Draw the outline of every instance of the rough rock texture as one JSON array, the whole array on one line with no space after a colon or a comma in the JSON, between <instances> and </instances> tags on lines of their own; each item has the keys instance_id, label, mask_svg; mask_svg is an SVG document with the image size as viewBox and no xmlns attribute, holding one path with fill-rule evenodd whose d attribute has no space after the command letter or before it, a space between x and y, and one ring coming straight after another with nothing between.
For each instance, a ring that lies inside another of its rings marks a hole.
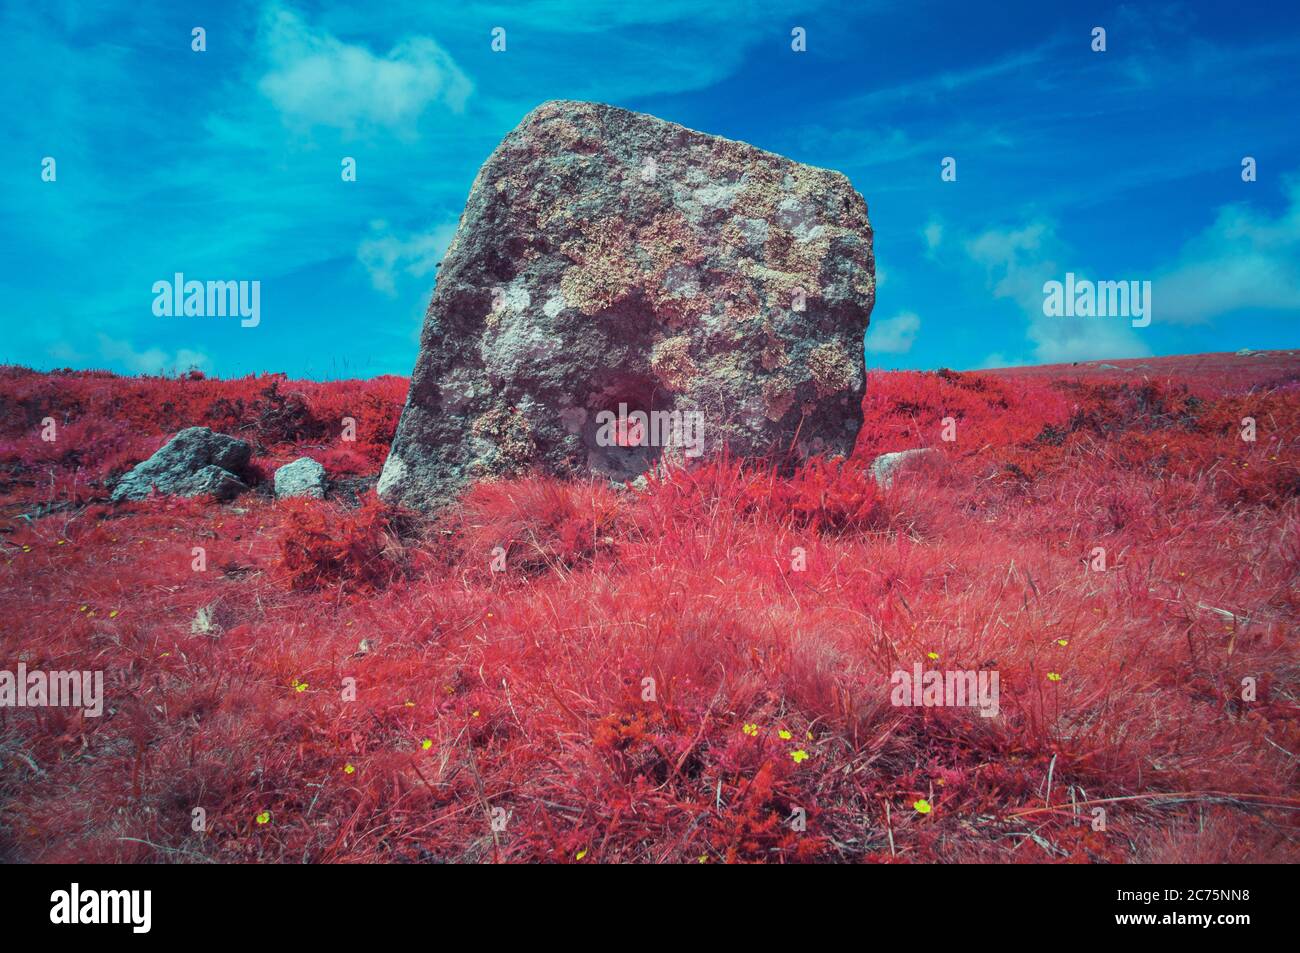
<instances>
[{"instance_id":1,"label":"rough rock texture","mask_svg":"<svg viewBox=\"0 0 1300 953\"><path fill-rule=\"evenodd\" d=\"M924 460L938 456L938 451L931 448L918 448L883 454L875 458L870 468L871 475L878 485L888 488L895 478L905 470Z\"/></svg>"},{"instance_id":2,"label":"rough rock texture","mask_svg":"<svg viewBox=\"0 0 1300 953\"><path fill-rule=\"evenodd\" d=\"M324 467L310 457L302 457L278 468L274 475L274 491L277 498L300 497L323 498L326 490L326 475Z\"/></svg>"},{"instance_id":3,"label":"rough rock texture","mask_svg":"<svg viewBox=\"0 0 1300 953\"><path fill-rule=\"evenodd\" d=\"M663 455L684 457L681 447L605 445L595 416L602 411L700 411L704 455L727 445L736 454L848 453L860 426L864 383L863 338L875 296L874 259L866 204L843 175L622 109L591 103L554 100L535 109L506 137L478 173L429 305L409 397L378 486L383 497L426 509L444 503L473 479L537 468L560 474L603 473L617 480L633 479Z\"/></svg>"},{"instance_id":4,"label":"rough rock texture","mask_svg":"<svg viewBox=\"0 0 1300 953\"><path fill-rule=\"evenodd\" d=\"M217 465L210 465L181 480L171 492L173 495L189 497L210 495L221 501L231 500L248 489L247 485L233 473Z\"/></svg>"},{"instance_id":5,"label":"rough rock texture","mask_svg":"<svg viewBox=\"0 0 1300 953\"><path fill-rule=\"evenodd\" d=\"M152 488L162 495L193 496L211 494L220 499L229 499L247 488L237 475L248 465L252 449L244 441L213 431L206 427L192 427L180 431L153 455L124 475L112 492L113 502L145 499Z\"/></svg>"}]
</instances>

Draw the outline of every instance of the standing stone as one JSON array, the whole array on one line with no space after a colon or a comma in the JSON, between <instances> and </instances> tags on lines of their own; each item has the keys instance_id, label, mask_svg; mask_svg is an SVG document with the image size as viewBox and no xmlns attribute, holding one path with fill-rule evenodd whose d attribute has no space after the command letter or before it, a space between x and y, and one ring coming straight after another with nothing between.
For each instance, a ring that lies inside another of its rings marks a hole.
<instances>
[{"instance_id":1,"label":"standing stone","mask_svg":"<svg viewBox=\"0 0 1300 953\"><path fill-rule=\"evenodd\" d=\"M866 204L843 175L637 113L591 102L553 101L536 108L508 135L480 170L441 269L426 317L409 396L378 485L380 496L421 509L442 505L475 479L538 469L562 475L598 473L622 482L647 471L662 455L679 460L728 448L740 456L851 452L859 426L864 385L863 338L875 296L874 259ZM651 415L645 426L613 433L603 412L617 416L621 406Z\"/></svg>"}]
</instances>

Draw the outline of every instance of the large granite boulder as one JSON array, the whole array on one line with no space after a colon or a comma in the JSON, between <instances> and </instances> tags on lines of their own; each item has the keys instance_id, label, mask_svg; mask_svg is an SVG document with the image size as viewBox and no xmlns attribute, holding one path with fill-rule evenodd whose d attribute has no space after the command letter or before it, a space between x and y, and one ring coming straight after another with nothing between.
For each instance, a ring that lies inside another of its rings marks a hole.
<instances>
[{"instance_id":1,"label":"large granite boulder","mask_svg":"<svg viewBox=\"0 0 1300 953\"><path fill-rule=\"evenodd\" d=\"M248 488L239 476L245 471L251 456L251 446L245 442L205 427L191 427L180 431L153 455L124 475L114 488L112 495L113 502L144 499L153 490L162 495L191 496L210 495L223 500L232 498Z\"/></svg>"},{"instance_id":2,"label":"large granite boulder","mask_svg":"<svg viewBox=\"0 0 1300 953\"><path fill-rule=\"evenodd\" d=\"M553 101L534 109L503 141L479 171L428 308L410 393L377 488L384 498L425 509L450 501L469 481L536 468L558 474L602 473L617 481L632 480L663 457L683 459L714 453L724 446L741 456L850 452L860 425L864 383L863 340L875 296L874 258L866 203L843 175L637 113L591 102Z\"/></svg>"}]
</instances>

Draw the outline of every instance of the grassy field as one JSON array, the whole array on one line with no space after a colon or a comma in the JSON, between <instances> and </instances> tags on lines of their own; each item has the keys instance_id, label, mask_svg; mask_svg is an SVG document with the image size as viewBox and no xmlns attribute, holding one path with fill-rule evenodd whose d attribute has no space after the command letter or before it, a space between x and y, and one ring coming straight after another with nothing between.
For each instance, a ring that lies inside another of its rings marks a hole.
<instances>
[{"instance_id":1,"label":"grassy field","mask_svg":"<svg viewBox=\"0 0 1300 953\"><path fill-rule=\"evenodd\" d=\"M1296 861L1300 711L1300 355L1270 351L991 371L871 373L858 448L849 462L809 461L791 476L725 459L662 475L641 491L534 476L474 487L456 508L430 520L383 507L372 491L406 393L405 378L319 383L266 376L236 380L138 378L0 368L0 669L103 670L107 689L103 717L57 708L0 710L0 859L24 861L207 862L1071 862ZM180 428L201 423L252 442L254 490L229 504L173 498L110 506L111 482ZM900 707L891 702L891 673L924 668L998 673L1001 712L990 719L967 707ZM327 501L275 502L268 483L275 466L306 453L323 462L337 489ZM939 451L881 491L863 472L877 453L926 446ZM341 440L344 417L355 420L356 441Z\"/></svg>"}]
</instances>

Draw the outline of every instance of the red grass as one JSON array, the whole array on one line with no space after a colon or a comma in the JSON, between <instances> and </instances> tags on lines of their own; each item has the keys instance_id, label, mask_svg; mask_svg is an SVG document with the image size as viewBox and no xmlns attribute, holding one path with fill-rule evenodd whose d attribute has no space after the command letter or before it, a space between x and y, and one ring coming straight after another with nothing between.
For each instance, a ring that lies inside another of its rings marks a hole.
<instances>
[{"instance_id":1,"label":"red grass","mask_svg":"<svg viewBox=\"0 0 1300 953\"><path fill-rule=\"evenodd\" d=\"M476 486L457 508L430 522L386 510L368 493L404 397L405 383L124 379L101 374L0 371L0 668L103 669L109 691L102 719L58 708L0 711L0 854L14 860L508 861L1295 861L1300 517L1300 389L1295 358L1154 359L1146 369L871 374L859 450L850 466L813 461L789 479L726 459L657 478L642 492L538 477ZM202 422L255 441L261 470L307 452L338 478L359 475L337 502L274 503L264 486L228 505L170 499L108 507L105 484L180 427ZM917 663L1000 672L1001 717L985 720L969 709L892 707L889 674ZM875 453L925 445L943 454L879 493L860 473ZM1241 417L1257 419L1256 442L1239 439ZM54 444L39 439L44 416L60 424ZM346 416L357 420L357 442L338 439ZM1241 700L1242 678L1257 679L1257 701ZM941 440L944 417L956 420L956 442ZM1106 549L1106 571L1089 569L1096 547ZM193 547L205 548L207 570L193 570ZM1106 810L1106 830L1092 829L1093 807ZM193 830L193 808L206 811L206 830Z\"/></svg>"}]
</instances>

